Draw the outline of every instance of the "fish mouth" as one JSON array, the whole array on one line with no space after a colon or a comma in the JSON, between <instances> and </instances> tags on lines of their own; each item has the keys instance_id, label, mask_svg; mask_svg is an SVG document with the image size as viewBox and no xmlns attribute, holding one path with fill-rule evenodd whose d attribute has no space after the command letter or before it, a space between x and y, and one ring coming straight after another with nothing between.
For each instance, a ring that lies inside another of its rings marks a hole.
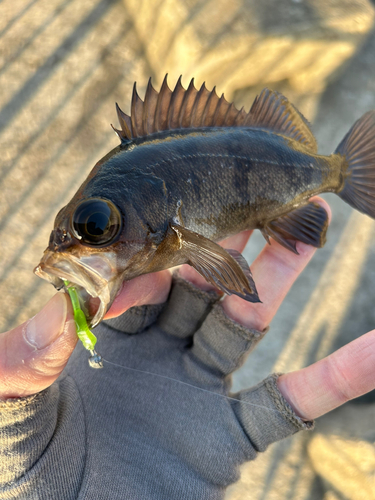
<instances>
[{"instance_id":1,"label":"fish mouth","mask_svg":"<svg viewBox=\"0 0 375 500\"><path fill-rule=\"evenodd\" d=\"M71 254L57 253L47 250L38 266L34 270L35 274L53 284L57 290L66 289L64 281L69 281L70 284L76 288L79 297L80 305L86 317L90 327L95 327L103 318L113 301L121 285L121 280L116 279L117 275L116 269L114 265L114 255L102 253L78 258Z\"/></svg>"}]
</instances>

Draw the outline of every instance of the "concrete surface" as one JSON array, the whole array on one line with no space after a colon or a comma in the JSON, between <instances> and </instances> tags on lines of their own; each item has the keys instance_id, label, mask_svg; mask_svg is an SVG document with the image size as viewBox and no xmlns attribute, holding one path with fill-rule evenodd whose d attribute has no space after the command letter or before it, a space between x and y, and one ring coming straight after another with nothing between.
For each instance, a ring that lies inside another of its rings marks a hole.
<instances>
[{"instance_id":1,"label":"concrete surface","mask_svg":"<svg viewBox=\"0 0 375 500\"><path fill-rule=\"evenodd\" d=\"M258 91L266 85L284 93L311 121L322 153L331 153L358 116L375 106L375 50L374 7L366 0L264 0L236 0L228 3L223 0L95 0L1 0L0 5L0 305L0 330L4 331L32 316L54 292L52 287L34 276L32 271L46 246L55 214L74 193L96 161L118 143L108 123L116 123L115 100L127 111L133 82L138 81L141 96L150 75L158 87L167 71L171 87L181 73L185 86L194 75L198 86L204 81L248 109ZM257 350L234 378L235 389L252 385L272 371L294 370L313 362L374 327L373 293L375 282L374 221L355 213L336 196L328 195L334 214L325 248L319 251L293 288L273 322L272 329ZM301 434L273 446L255 462L243 466L241 481L228 490L227 500L322 500L375 498L374 475L374 394L370 395L319 420L314 434ZM254 235L245 255L250 263L264 243L260 235ZM346 451L353 461L345 461Z\"/></svg>"}]
</instances>

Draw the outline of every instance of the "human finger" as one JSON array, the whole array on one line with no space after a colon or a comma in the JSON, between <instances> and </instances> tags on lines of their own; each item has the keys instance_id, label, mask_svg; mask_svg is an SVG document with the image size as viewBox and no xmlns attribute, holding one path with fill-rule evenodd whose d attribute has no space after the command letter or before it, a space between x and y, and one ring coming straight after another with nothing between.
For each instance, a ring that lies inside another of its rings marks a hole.
<instances>
[{"instance_id":1,"label":"human finger","mask_svg":"<svg viewBox=\"0 0 375 500\"><path fill-rule=\"evenodd\" d=\"M124 282L120 291L116 297L111 307L105 316L105 319L113 318L122 314L130 308L135 306L157 304L161 304L167 300L171 285L171 274L169 270L143 275L128 281Z\"/></svg>"},{"instance_id":2,"label":"human finger","mask_svg":"<svg viewBox=\"0 0 375 500\"><path fill-rule=\"evenodd\" d=\"M297 371L281 375L277 381L279 389L285 398L300 417L306 420L312 420L355 398L375 389L375 330L374 330L358 338L327 357L308 367Z\"/></svg>"},{"instance_id":3,"label":"human finger","mask_svg":"<svg viewBox=\"0 0 375 500\"><path fill-rule=\"evenodd\" d=\"M235 295L225 297L222 304L227 316L246 327L263 331L267 327L296 279L306 266L317 249L309 245L297 241L298 256L273 240L271 246L267 244L251 266L251 270L261 303L253 303L247 302ZM315 197L310 200L318 203L326 210L330 220L331 212L327 203L319 197Z\"/></svg>"},{"instance_id":4,"label":"human finger","mask_svg":"<svg viewBox=\"0 0 375 500\"><path fill-rule=\"evenodd\" d=\"M66 294L57 293L37 315L21 325L0 335L0 398L3 399L27 396L41 391L51 385L61 373L76 345L77 339L75 324L70 300Z\"/></svg>"}]
</instances>

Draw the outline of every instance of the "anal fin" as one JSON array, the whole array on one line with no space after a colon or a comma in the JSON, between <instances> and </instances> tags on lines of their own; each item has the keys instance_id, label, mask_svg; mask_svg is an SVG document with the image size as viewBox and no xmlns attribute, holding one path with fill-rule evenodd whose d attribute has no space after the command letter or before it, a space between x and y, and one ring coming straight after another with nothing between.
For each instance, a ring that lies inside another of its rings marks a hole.
<instances>
[{"instance_id":1,"label":"anal fin","mask_svg":"<svg viewBox=\"0 0 375 500\"><path fill-rule=\"evenodd\" d=\"M311 202L282 216L267 223L261 231L268 242L270 237L288 249L298 254L296 247L296 241L300 241L318 248L324 246L326 239L326 233L328 226L328 215L325 209L316 203Z\"/></svg>"},{"instance_id":2,"label":"anal fin","mask_svg":"<svg viewBox=\"0 0 375 500\"><path fill-rule=\"evenodd\" d=\"M251 273L246 261L239 252L232 250L226 250L216 243L208 239L201 235L176 224L172 224L171 227L179 238L180 248L188 263L193 267L210 283L222 291L229 295L234 294L250 302L260 302Z\"/></svg>"}]
</instances>

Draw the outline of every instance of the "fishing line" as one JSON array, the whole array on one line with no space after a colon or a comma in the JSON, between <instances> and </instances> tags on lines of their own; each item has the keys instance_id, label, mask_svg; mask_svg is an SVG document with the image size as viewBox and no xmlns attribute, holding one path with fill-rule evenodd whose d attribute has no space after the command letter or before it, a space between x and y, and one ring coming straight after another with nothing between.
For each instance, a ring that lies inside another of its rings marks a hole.
<instances>
[{"instance_id":1,"label":"fishing line","mask_svg":"<svg viewBox=\"0 0 375 500\"><path fill-rule=\"evenodd\" d=\"M74 313L74 318L76 325L77 334L85 348L90 352L91 356L88 361L91 367L97 369L103 367L103 361L114 366L135 372L142 373L147 375L154 376L168 380L220 397L255 407L282 414L279 410L241 400L199 387L168 376L129 367L112 362L104 358L94 350L97 340L96 336L91 331L88 326L85 315L80 306L78 294L74 286L73 286L66 280L64 280L65 287L69 294L71 300Z\"/></svg>"},{"instance_id":2,"label":"fishing line","mask_svg":"<svg viewBox=\"0 0 375 500\"><path fill-rule=\"evenodd\" d=\"M149 372L144 370L133 368L127 366L114 363L106 359L101 356L101 360L104 362L127 370L161 378L175 382L207 393L212 394L219 397L234 401L238 403L256 407L277 413L282 414L282 412L278 410L261 405L244 401L212 391L194 385L171 377L165 375L161 375L153 372Z\"/></svg>"}]
</instances>

